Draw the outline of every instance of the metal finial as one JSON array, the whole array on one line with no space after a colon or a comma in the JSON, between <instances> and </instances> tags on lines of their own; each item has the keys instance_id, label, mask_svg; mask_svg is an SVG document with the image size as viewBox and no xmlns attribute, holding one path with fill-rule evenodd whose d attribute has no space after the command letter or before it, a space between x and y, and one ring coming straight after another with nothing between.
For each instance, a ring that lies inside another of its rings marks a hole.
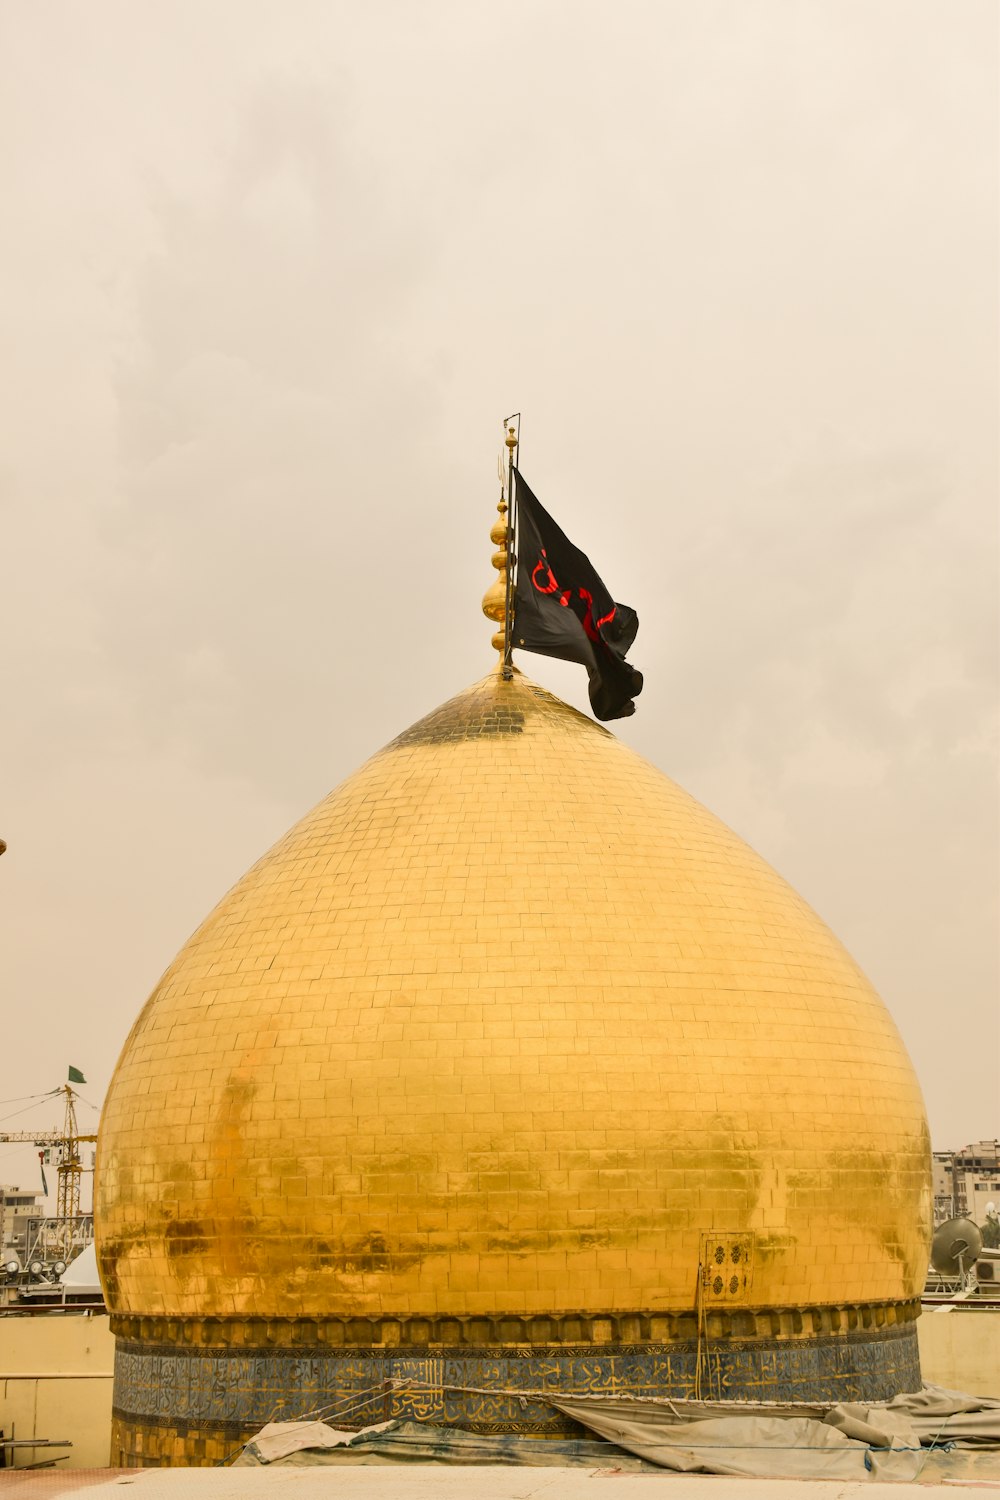
<instances>
[{"instance_id":1,"label":"metal finial","mask_svg":"<svg viewBox=\"0 0 1000 1500\"><path fill-rule=\"evenodd\" d=\"M508 562L507 547L508 526L507 519L507 503L502 491L497 508L499 515L490 532L490 537L496 549L492 556L492 563L499 575L483 596L482 606L484 614L500 626L491 639L492 646L499 652L502 664L505 647L505 626L508 594L507 571Z\"/></svg>"},{"instance_id":2,"label":"metal finial","mask_svg":"<svg viewBox=\"0 0 1000 1500\"><path fill-rule=\"evenodd\" d=\"M511 627L513 616L512 588L514 555L513 550L512 516L508 514L508 503L513 493L515 451L518 445L518 434L510 418L504 418L506 462L501 454L499 463L500 499L497 508L500 517L493 525L490 535L495 549L491 560L499 575L483 597L483 612L499 626L490 641L500 656L499 669L505 681L510 681L514 675L511 657Z\"/></svg>"}]
</instances>

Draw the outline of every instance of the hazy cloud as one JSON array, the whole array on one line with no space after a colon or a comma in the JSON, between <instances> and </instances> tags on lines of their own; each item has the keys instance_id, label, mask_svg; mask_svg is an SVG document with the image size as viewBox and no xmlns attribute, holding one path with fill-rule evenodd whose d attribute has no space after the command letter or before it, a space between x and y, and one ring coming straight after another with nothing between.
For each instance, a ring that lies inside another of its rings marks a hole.
<instances>
[{"instance_id":1,"label":"hazy cloud","mask_svg":"<svg viewBox=\"0 0 1000 1500\"><path fill-rule=\"evenodd\" d=\"M0 400L7 431L0 481L4 553L4 997L13 1020L0 1062L0 1096L59 1082L69 1048L100 1096L120 1044L156 975L230 882L305 809L397 730L489 668L489 627L478 610L487 583L500 417L523 410L523 464L534 486L643 620L635 654L648 686L623 736L732 824L804 893L873 976L912 1050L939 1143L997 1134L997 226L996 9L982 0L951 10L924 0L820 0L507 7L297 4L293 13L252 0L136 6L103 0L91 7L0 5L0 173L8 223L0 248ZM529 658L523 667L582 707L582 673Z\"/></svg>"}]
</instances>

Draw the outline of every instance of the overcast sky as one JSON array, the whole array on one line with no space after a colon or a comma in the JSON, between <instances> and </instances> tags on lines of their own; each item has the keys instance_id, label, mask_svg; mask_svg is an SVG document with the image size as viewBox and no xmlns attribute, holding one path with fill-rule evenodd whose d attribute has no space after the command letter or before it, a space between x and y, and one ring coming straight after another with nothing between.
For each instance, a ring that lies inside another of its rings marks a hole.
<instances>
[{"instance_id":1,"label":"overcast sky","mask_svg":"<svg viewBox=\"0 0 1000 1500\"><path fill-rule=\"evenodd\" d=\"M897 1021L921 1078L936 1146L1000 1135L998 1002L997 11L994 0L656 0L652 4L182 0L0 1L0 506L3 562L2 999L0 1130L59 1119L51 1104L15 1113L78 1065L98 1106L126 1033L159 973L222 893L291 823L398 730L488 670L493 659L479 599L488 584L501 417L522 410L524 473L642 625L632 654L648 685L620 736L710 806L800 889L866 969ZM581 708L587 704L583 671L529 656L521 667ZM0 1181L38 1181L33 1153L0 1146Z\"/></svg>"}]
</instances>

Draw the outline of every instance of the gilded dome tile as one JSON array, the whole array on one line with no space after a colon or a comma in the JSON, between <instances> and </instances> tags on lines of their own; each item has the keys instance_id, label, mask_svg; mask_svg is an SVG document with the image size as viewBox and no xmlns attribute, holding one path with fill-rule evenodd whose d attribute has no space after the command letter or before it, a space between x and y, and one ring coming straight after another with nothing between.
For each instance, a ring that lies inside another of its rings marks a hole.
<instances>
[{"instance_id":1,"label":"gilded dome tile","mask_svg":"<svg viewBox=\"0 0 1000 1500\"><path fill-rule=\"evenodd\" d=\"M610 734L519 675L510 684L492 674L406 730L309 813L225 896L164 974L127 1039L106 1104L100 1135L97 1210L100 1260L112 1309L119 1314L203 1317L543 1314L689 1310L705 1234L752 1234L756 1249L745 1305L756 1308L893 1302L917 1295L926 1265L928 1146L919 1089L892 1020L865 977L820 919L756 854L693 799Z\"/></svg>"}]
</instances>

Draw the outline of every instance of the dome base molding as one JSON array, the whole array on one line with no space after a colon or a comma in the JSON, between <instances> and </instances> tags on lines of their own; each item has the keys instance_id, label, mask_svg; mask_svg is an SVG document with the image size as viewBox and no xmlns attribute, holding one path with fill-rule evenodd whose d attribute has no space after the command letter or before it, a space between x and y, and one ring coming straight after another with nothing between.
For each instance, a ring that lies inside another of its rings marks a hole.
<instances>
[{"instance_id":1,"label":"dome base molding","mask_svg":"<svg viewBox=\"0 0 1000 1500\"><path fill-rule=\"evenodd\" d=\"M368 1349L455 1346L462 1348L533 1347L635 1343L672 1343L694 1339L697 1331L695 1310L648 1312L619 1311L563 1312L544 1315L514 1313L457 1315L440 1313L316 1318L255 1317L190 1319L140 1315L112 1315L110 1328L118 1340L171 1353L181 1348L217 1347L259 1352L337 1347ZM786 1340L809 1335L840 1334L910 1323L920 1315L919 1300L867 1304L758 1309L741 1307L730 1310L710 1309L704 1316L708 1339Z\"/></svg>"},{"instance_id":2,"label":"dome base molding","mask_svg":"<svg viewBox=\"0 0 1000 1500\"><path fill-rule=\"evenodd\" d=\"M687 1336L691 1315L618 1314L517 1318L232 1321L113 1318L117 1338L112 1463L127 1466L216 1463L268 1422L316 1416L350 1429L397 1417L485 1432L558 1437L583 1431L546 1402L543 1392L691 1398L698 1351L696 1337L605 1338L606 1328L673 1325ZM707 1321L702 1346L702 1395L773 1401L880 1401L921 1385L915 1323L918 1303L714 1314ZM415 1325L461 1327L466 1341L413 1340ZM360 1334L359 1323L378 1328L382 1340L335 1345L329 1332L338 1327ZM547 1326L548 1341L503 1340L513 1324ZM554 1336L554 1328L574 1335L565 1342ZM736 1333L752 1324L761 1334Z\"/></svg>"}]
</instances>

